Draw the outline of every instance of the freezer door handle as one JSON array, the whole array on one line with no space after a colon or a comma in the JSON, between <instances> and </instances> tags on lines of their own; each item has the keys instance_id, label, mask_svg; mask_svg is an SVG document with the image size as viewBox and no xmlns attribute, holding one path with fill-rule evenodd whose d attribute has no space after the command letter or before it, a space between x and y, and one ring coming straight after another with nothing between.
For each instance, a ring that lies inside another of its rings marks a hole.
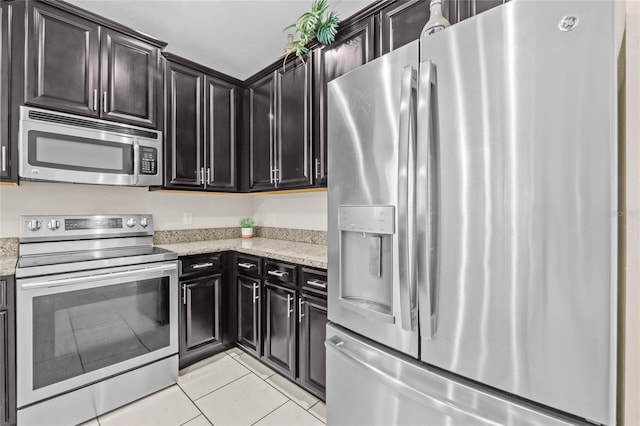
<instances>
[{"instance_id":1,"label":"freezer door handle","mask_svg":"<svg viewBox=\"0 0 640 426\"><path fill-rule=\"evenodd\" d=\"M433 297L433 288L436 275L435 265L438 240L438 203L439 171L437 158L438 152L437 109L432 106L437 105L436 80L436 68L432 61L421 62L418 95L418 112L417 139L417 162L418 166L416 170L416 211L425 212L428 216L417 221L416 233L417 241L417 264L419 307L419 323L421 331L421 337L425 339L432 339L435 332L437 310L434 305L436 301Z\"/></svg>"},{"instance_id":2,"label":"freezer door handle","mask_svg":"<svg viewBox=\"0 0 640 426\"><path fill-rule=\"evenodd\" d=\"M347 348L344 341L337 336L333 336L325 341L325 346L328 352L332 352L349 361L353 366L365 369L376 376L384 380L384 382L402 393L408 394L415 398L428 402L443 409L445 404L450 405L451 403L440 400L409 385L399 377L390 372L388 372L374 364L379 356L376 352L371 350L361 349L363 353L359 354ZM458 407L455 411L459 411Z\"/></svg>"},{"instance_id":3,"label":"freezer door handle","mask_svg":"<svg viewBox=\"0 0 640 426\"><path fill-rule=\"evenodd\" d=\"M404 330L410 331L414 329L415 306L415 294L414 251L413 244L415 240L412 235L414 213L413 215L412 210L414 205L413 186L410 182L410 175L414 169L412 163L414 150L413 146L415 139L415 109L414 94L417 84L416 70L412 66L407 66L402 69L401 84L401 94L399 124L398 180L398 237L399 243L398 248L399 270L400 310L401 325Z\"/></svg>"}]
</instances>

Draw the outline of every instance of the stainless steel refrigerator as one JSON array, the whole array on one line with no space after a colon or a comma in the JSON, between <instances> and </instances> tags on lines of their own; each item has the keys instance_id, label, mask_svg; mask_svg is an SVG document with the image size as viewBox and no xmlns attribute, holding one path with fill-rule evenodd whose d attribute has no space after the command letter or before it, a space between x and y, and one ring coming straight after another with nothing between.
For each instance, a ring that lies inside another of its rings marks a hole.
<instances>
[{"instance_id":1,"label":"stainless steel refrigerator","mask_svg":"<svg viewBox=\"0 0 640 426\"><path fill-rule=\"evenodd\" d=\"M328 87L329 223L329 285L327 341L327 418L330 425L418 424L425 425L496 425L615 424L616 370L617 186L616 82L613 1L513 1L391 52L331 82Z\"/></svg>"}]
</instances>

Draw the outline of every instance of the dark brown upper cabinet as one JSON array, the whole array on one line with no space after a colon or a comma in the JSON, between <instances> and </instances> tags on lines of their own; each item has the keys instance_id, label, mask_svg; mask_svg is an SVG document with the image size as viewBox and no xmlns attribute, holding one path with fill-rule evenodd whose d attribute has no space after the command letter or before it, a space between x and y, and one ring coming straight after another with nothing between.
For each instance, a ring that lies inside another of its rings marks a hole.
<instances>
[{"instance_id":1,"label":"dark brown upper cabinet","mask_svg":"<svg viewBox=\"0 0 640 426\"><path fill-rule=\"evenodd\" d=\"M159 72L159 53L157 48L141 41L108 29L103 29L101 36L101 46L102 110L101 117L116 121L151 127L156 127L156 101Z\"/></svg>"},{"instance_id":2,"label":"dark brown upper cabinet","mask_svg":"<svg viewBox=\"0 0 640 426\"><path fill-rule=\"evenodd\" d=\"M28 23L26 79L26 103L67 112L155 128L157 124L157 107L156 103L159 80L159 47L145 40L107 28L92 20L88 13L80 10L73 14L71 6L63 4L54 5L43 2L28 2Z\"/></svg>"},{"instance_id":3,"label":"dark brown upper cabinet","mask_svg":"<svg viewBox=\"0 0 640 426\"><path fill-rule=\"evenodd\" d=\"M422 30L430 16L429 2L424 0L397 1L380 11L380 55L385 54L419 38Z\"/></svg>"},{"instance_id":4,"label":"dark brown upper cabinet","mask_svg":"<svg viewBox=\"0 0 640 426\"><path fill-rule=\"evenodd\" d=\"M274 160L274 113L273 100L275 92L275 73L268 74L250 84L245 91L247 110L245 126L248 134L248 190L253 191L275 189L273 164Z\"/></svg>"},{"instance_id":5,"label":"dark brown upper cabinet","mask_svg":"<svg viewBox=\"0 0 640 426\"><path fill-rule=\"evenodd\" d=\"M95 117L99 117L99 25L68 12L42 3L28 2L28 39L26 81L26 102L35 105Z\"/></svg>"},{"instance_id":6,"label":"dark brown upper cabinet","mask_svg":"<svg viewBox=\"0 0 640 426\"><path fill-rule=\"evenodd\" d=\"M17 2L0 2L0 120L0 164L0 181L17 181L17 151L15 143L16 138L11 139L13 133L17 134L18 124L18 115L12 111L11 103L12 99L11 94L13 86L13 79L12 68L20 63L19 57L20 49L14 49L15 37L14 27L19 24L23 26L24 20L15 18L24 4ZM19 72L15 77L20 77Z\"/></svg>"},{"instance_id":7,"label":"dark brown upper cabinet","mask_svg":"<svg viewBox=\"0 0 640 426\"><path fill-rule=\"evenodd\" d=\"M288 62L286 66L278 70L276 74L275 96L276 114L275 163L275 185L279 188L297 188L311 185L312 181L310 170L311 132L311 121L310 117L311 103L311 57L308 57L304 62L298 59Z\"/></svg>"},{"instance_id":8,"label":"dark brown upper cabinet","mask_svg":"<svg viewBox=\"0 0 640 426\"><path fill-rule=\"evenodd\" d=\"M290 58L284 66L271 67L260 75L251 79L245 93L247 105L247 121L245 125L248 135L248 191L257 191L309 187L312 182L310 169L311 147L311 121L310 116L311 104L312 58L308 55L304 61L297 58Z\"/></svg>"},{"instance_id":9,"label":"dark brown upper cabinet","mask_svg":"<svg viewBox=\"0 0 640 426\"><path fill-rule=\"evenodd\" d=\"M318 47L314 52L315 68L314 78L315 76L313 103L313 168L314 183L319 186L326 186L327 178L327 84L334 79L374 59L375 55L374 37L375 27L375 20L373 15L364 19L340 28L337 38L331 45Z\"/></svg>"},{"instance_id":10,"label":"dark brown upper cabinet","mask_svg":"<svg viewBox=\"0 0 640 426\"><path fill-rule=\"evenodd\" d=\"M171 54L165 54L167 58L165 69L165 186L169 188L200 189L215 191L234 191L237 187L236 156L236 124L239 82Z\"/></svg>"},{"instance_id":11,"label":"dark brown upper cabinet","mask_svg":"<svg viewBox=\"0 0 640 426\"><path fill-rule=\"evenodd\" d=\"M449 0L443 4L443 12L452 24L456 23L505 3L507 0Z\"/></svg>"}]
</instances>

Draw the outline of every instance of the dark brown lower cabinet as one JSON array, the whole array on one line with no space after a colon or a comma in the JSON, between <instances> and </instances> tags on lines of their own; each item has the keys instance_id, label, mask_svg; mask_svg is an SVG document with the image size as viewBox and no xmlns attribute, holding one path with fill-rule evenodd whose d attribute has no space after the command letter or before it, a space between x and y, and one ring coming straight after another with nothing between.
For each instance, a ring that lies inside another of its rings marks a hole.
<instances>
[{"instance_id":1,"label":"dark brown lower cabinet","mask_svg":"<svg viewBox=\"0 0 640 426\"><path fill-rule=\"evenodd\" d=\"M221 341L220 319L221 303L220 294L221 274L203 278L192 281L186 282L182 284L182 296L185 331L182 341L181 350L185 353L200 346Z\"/></svg>"},{"instance_id":2,"label":"dark brown lower cabinet","mask_svg":"<svg viewBox=\"0 0 640 426\"><path fill-rule=\"evenodd\" d=\"M296 322L297 317L296 302L296 291L267 281L265 285L265 320L264 343L264 361L281 373L293 379L296 373L296 351L297 345Z\"/></svg>"},{"instance_id":3,"label":"dark brown lower cabinet","mask_svg":"<svg viewBox=\"0 0 640 426\"><path fill-rule=\"evenodd\" d=\"M0 277L0 384L2 385L0 389L0 425L16 425L16 404L15 393L16 389L15 364L15 323L14 300L14 283L12 275L11 277Z\"/></svg>"},{"instance_id":4,"label":"dark brown lower cabinet","mask_svg":"<svg viewBox=\"0 0 640 426\"><path fill-rule=\"evenodd\" d=\"M307 389L323 400L325 400L326 378L326 356L324 344L326 337L327 308L326 299L316 297L302 292L299 301L299 363L298 367L300 384Z\"/></svg>"},{"instance_id":5,"label":"dark brown lower cabinet","mask_svg":"<svg viewBox=\"0 0 640 426\"><path fill-rule=\"evenodd\" d=\"M235 305L229 302L235 300L235 292L233 286L225 285L226 273L221 261L224 254L187 256L180 259L180 277L179 360L180 368L184 368L198 361L232 346L235 340L234 324L235 320L235 310L231 309Z\"/></svg>"},{"instance_id":6,"label":"dark brown lower cabinet","mask_svg":"<svg viewBox=\"0 0 640 426\"><path fill-rule=\"evenodd\" d=\"M261 297L261 280L257 278L253 278L237 275L237 282L238 304L237 312L238 330L238 343L246 350L257 356L261 356L262 352L261 341L261 305L260 301Z\"/></svg>"}]
</instances>

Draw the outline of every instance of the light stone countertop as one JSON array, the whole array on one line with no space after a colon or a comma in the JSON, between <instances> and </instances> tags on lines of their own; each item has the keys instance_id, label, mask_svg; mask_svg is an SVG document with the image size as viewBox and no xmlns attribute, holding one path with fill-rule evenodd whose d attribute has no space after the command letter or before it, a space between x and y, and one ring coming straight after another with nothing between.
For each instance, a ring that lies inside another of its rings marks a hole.
<instances>
[{"instance_id":1,"label":"light stone countertop","mask_svg":"<svg viewBox=\"0 0 640 426\"><path fill-rule=\"evenodd\" d=\"M176 252L180 256L226 251L232 251L294 263L323 269L327 269L327 245L314 244L264 238L256 238L246 239L236 238L232 239L201 241L182 243L160 244L159 247Z\"/></svg>"},{"instance_id":2,"label":"light stone countertop","mask_svg":"<svg viewBox=\"0 0 640 426\"><path fill-rule=\"evenodd\" d=\"M327 249L326 245L306 243L265 238L255 238L247 239L236 238L230 239L163 244L156 245L175 252L180 256L227 251L232 251L294 263L323 269L327 269ZM17 254L7 254L0 257L0 276L11 275L15 274L15 269L18 258Z\"/></svg>"},{"instance_id":3,"label":"light stone countertop","mask_svg":"<svg viewBox=\"0 0 640 426\"><path fill-rule=\"evenodd\" d=\"M11 275L15 274L15 268L17 263L18 257L17 255L7 255L0 257L0 276L4 276Z\"/></svg>"}]
</instances>

